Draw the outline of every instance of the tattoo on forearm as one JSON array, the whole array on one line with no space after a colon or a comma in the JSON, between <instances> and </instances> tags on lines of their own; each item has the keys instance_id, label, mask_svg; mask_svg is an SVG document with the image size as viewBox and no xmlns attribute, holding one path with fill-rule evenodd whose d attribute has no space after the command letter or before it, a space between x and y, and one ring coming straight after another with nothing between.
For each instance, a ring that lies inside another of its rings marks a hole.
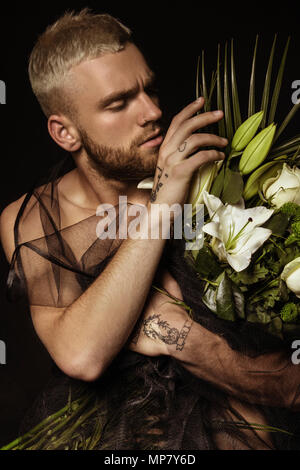
<instances>
[{"instance_id":1,"label":"tattoo on forearm","mask_svg":"<svg viewBox=\"0 0 300 470\"><path fill-rule=\"evenodd\" d=\"M185 343L187 337L190 331L192 324L192 320L186 320L180 332L177 328L172 328L167 321L160 320L161 314L154 314L146 319L143 323L143 333L150 338L154 339L154 340L158 339L165 343L169 345L176 345L176 350L183 350Z\"/></svg>"}]
</instances>

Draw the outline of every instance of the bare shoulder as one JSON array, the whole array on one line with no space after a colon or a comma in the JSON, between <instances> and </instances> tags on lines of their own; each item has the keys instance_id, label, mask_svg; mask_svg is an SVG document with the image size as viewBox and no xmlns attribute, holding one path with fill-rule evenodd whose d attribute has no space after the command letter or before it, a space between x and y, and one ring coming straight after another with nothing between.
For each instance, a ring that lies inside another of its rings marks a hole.
<instances>
[{"instance_id":1,"label":"bare shoulder","mask_svg":"<svg viewBox=\"0 0 300 470\"><path fill-rule=\"evenodd\" d=\"M0 218L0 234L2 246L6 256L8 262L10 262L15 248L14 239L14 226L17 215L26 196L25 194L15 201L9 204L2 212Z\"/></svg>"}]
</instances>

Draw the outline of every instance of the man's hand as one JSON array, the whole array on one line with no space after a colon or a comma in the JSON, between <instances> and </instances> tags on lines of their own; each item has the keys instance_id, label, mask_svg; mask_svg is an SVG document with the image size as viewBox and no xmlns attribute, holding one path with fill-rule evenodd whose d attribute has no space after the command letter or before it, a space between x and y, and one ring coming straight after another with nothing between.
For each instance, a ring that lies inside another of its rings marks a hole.
<instances>
[{"instance_id":1,"label":"man's hand","mask_svg":"<svg viewBox=\"0 0 300 470\"><path fill-rule=\"evenodd\" d=\"M132 335L128 347L134 351L149 356L169 355L172 349L182 350L192 325L192 322L186 311L180 306L173 303L173 300L166 295L159 292L151 288L145 307ZM166 270L160 273L159 277L154 283L156 286L156 281L160 281L160 286L178 300L182 300L182 295L178 284L174 279Z\"/></svg>"},{"instance_id":2,"label":"man's hand","mask_svg":"<svg viewBox=\"0 0 300 470\"><path fill-rule=\"evenodd\" d=\"M201 147L211 146L222 147L226 147L228 140L212 134L204 133L197 133L198 130L216 122L223 118L223 111L218 111L195 114L202 109L205 99L201 97L196 101L188 105L178 114L173 119L160 149L154 181L154 185L150 199L151 202L160 203L165 203L171 205L175 203L183 204L185 202L189 189L190 182L194 172L207 162L223 160L225 156L224 153L214 150L201 150Z\"/></svg>"}]
</instances>

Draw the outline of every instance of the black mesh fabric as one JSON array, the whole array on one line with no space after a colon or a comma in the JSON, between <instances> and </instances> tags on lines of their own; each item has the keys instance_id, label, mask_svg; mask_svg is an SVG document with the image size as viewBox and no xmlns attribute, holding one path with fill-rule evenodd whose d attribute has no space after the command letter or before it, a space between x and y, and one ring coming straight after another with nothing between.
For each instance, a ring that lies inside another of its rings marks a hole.
<instances>
[{"instance_id":1,"label":"black mesh fabric","mask_svg":"<svg viewBox=\"0 0 300 470\"><path fill-rule=\"evenodd\" d=\"M234 324L218 319L201 302L202 285L184 256L184 243L173 240L168 243L161 262L171 273L180 285L184 300L192 309L194 319L201 328L201 337L209 346L199 365L203 364L203 374L170 357L147 357L124 348L101 377L92 384L69 378L53 364L53 378L25 416L20 428L20 441L11 447L19 449L109 449L113 450L132 449L196 450L223 449L300 449L300 399L299 394L300 376L299 369L291 363L289 346L262 332L254 325ZM30 305L58 307L70 306L107 266L122 242L117 236L115 240L101 240L96 231L99 216L89 214L72 226L65 226L59 191L60 176L56 173L53 181L39 186L28 193L17 217L15 228L16 249L11 263L7 285L8 296L13 301L25 295ZM122 215L117 206L111 224ZM214 338L218 338L218 349L214 349ZM260 425L270 426L261 431Z\"/></svg>"}]
</instances>

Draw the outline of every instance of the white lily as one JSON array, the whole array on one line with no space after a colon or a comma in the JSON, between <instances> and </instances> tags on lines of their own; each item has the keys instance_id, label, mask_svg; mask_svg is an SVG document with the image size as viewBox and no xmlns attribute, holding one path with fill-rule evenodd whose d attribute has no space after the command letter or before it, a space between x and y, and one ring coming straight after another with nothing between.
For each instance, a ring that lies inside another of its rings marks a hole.
<instances>
[{"instance_id":1,"label":"white lily","mask_svg":"<svg viewBox=\"0 0 300 470\"><path fill-rule=\"evenodd\" d=\"M252 254L256 252L271 235L273 231L259 226L263 224L271 217L274 211L261 206L247 209L245 209L243 198L238 204L232 205L226 204L225 206L220 199L204 191L203 195L204 201L209 213L210 218L210 222L204 225L203 231L213 237L211 244L213 250L221 261L227 262L235 271L239 272L247 268L251 261Z\"/></svg>"}]
</instances>

